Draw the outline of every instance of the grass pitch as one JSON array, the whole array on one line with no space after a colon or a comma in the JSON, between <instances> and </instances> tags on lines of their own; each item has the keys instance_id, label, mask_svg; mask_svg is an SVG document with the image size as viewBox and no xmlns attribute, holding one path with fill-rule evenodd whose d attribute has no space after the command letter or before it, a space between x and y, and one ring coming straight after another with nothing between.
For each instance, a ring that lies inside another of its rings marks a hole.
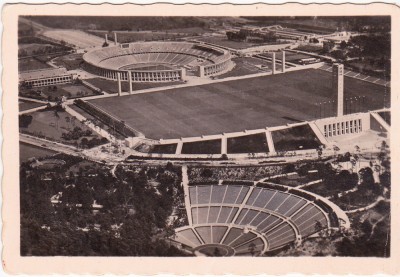
<instances>
[{"instance_id":1,"label":"grass pitch","mask_svg":"<svg viewBox=\"0 0 400 277\"><path fill-rule=\"evenodd\" d=\"M320 106L316 104L331 100L336 97L331 88L331 73L314 69L299 71L276 75L216 83L193 87L170 89L164 91L144 94L93 100L91 102L124 121L132 127L142 132L149 138L174 138L216 134L224 132L241 131L280 125L314 119L320 116ZM358 106L358 111L363 111L381 108L391 102L389 88L345 77L345 98L357 96L365 96L365 101ZM334 115L333 105L323 105L321 108L325 117Z\"/></svg>"}]
</instances>

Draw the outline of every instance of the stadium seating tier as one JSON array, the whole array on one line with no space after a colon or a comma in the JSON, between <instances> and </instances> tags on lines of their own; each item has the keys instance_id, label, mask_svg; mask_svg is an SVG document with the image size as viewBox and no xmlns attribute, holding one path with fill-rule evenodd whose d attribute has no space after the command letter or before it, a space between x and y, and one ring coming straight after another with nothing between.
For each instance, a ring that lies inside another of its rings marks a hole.
<instances>
[{"instance_id":1,"label":"stadium seating tier","mask_svg":"<svg viewBox=\"0 0 400 277\"><path fill-rule=\"evenodd\" d=\"M236 255L261 254L267 251L271 251L310 236L325 228L336 225L330 222L332 218L332 211L325 207L319 207L318 201L313 201L300 194L293 194L286 191L275 190L271 187L266 188L262 187L228 184L230 185L189 185L189 195L191 215L191 221L188 226L178 229L176 241L193 248L209 244L222 244L233 248ZM195 239L187 244L187 240L189 236L193 237L194 233Z\"/></svg>"}]
</instances>

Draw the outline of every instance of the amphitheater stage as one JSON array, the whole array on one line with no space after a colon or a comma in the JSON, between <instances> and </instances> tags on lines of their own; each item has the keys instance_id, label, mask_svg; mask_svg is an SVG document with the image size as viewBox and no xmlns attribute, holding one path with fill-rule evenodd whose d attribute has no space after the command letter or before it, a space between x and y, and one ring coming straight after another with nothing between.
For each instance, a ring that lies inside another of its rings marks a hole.
<instances>
[{"instance_id":1,"label":"amphitheater stage","mask_svg":"<svg viewBox=\"0 0 400 277\"><path fill-rule=\"evenodd\" d=\"M146 137L154 139L187 137L205 135L219 134L223 132L234 132L276 126L314 119L321 116L326 117L334 115L335 104L328 104L327 101L335 99L336 95L331 90L331 73L316 69L309 69L282 74L214 83L198 86L169 89L164 91L118 97L114 97L92 100L90 102L122 120L128 125L145 134ZM378 109L390 103L390 88L347 77L345 77L345 98L360 96L365 96L364 101L352 102L352 111L357 112ZM327 104L317 105L325 101Z\"/></svg>"}]
</instances>

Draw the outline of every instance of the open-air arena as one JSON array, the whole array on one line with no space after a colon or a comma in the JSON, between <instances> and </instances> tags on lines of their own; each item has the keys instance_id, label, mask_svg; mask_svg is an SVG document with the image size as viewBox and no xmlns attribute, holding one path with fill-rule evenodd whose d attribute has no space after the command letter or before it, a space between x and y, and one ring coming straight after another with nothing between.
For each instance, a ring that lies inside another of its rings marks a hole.
<instances>
[{"instance_id":1,"label":"open-air arena","mask_svg":"<svg viewBox=\"0 0 400 277\"><path fill-rule=\"evenodd\" d=\"M231 56L229 52L216 47L184 42L148 42L146 43L140 43L122 44L118 46L113 46L103 49L98 49L90 52L84 55L84 59L87 65L87 69L92 72L103 77L116 80L119 73L122 80L128 80L128 75L130 75L133 81L144 82L167 82L185 79L186 74L195 75L202 77L220 74L228 70L231 63Z\"/></svg>"}]
</instances>

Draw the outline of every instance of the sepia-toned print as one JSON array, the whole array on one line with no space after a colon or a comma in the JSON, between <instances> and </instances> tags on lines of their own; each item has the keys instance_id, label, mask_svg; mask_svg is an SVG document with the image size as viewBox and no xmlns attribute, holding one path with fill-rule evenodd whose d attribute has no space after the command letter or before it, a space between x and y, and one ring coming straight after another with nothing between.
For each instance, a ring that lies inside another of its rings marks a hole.
<instances>
[{"instance_id":1,"label":"sepia-toned print","mask_svg":"<svg viewBox=\"0 0 400 277\"><path fill-rule=\"evenodd\" d=\"M327 256L390 257L390 93L391 25L389 16L331 17L134 17L20 16L18 21L21 241L21 256Z\"/></svg>"},{"instance_id":2,"label":"sepia-toned print","mask_svg":"<svg viewBox=\"0 0 400 277\"><path fill-rule=\"evenodd\" d=\"M77 14L71 11L72 5L38 5L32 11L22 4L17 12L12 5L5 9L5 48L11 54L4 58L4 173L4 267L15 273L157 273L262 274L272 265L270 274L289 272L318 273L397 272L396 230L396 188L392 186L391 168L396 168L396 134L391 132L392 122L396 122L396 72L392 65L396 60L396 20L385 4L381 10L366 6L364 15L355 4L352 12L332 6L335 13L329 14L327 4L319 13L313 5L308 8L293 4L299 11L277 7L252 11L252 5L232 6L230 12L221 13L222 6L215 5L215 11L199 4L197 13L184 11L190 5L174 6L176 11L157 13L152 5L137 7L133 5L81 5ZM316 266L302 269L305 264Z\"/></svg>"}]
</instances>

